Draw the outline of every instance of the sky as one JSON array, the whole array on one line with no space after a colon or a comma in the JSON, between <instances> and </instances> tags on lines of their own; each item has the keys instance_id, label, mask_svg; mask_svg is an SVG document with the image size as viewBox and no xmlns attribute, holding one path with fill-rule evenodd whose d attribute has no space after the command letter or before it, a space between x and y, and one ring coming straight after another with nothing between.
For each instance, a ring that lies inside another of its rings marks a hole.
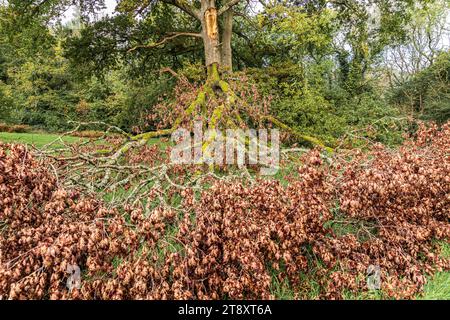
<instances>
[{"instance_id":1,"label":"sky","mask_svg":"<svg viewBox=\"0 0 450 320\"><path fill-rule=\"evenodd\" d=\"M106 8L102 13L104 15L109 14L113 12L116 6L117 2L117 0L105 0ZM67 10L62 19L62 23L70 21L74 17L75 9L76 8L72 7L68 10Z\"/></svg>"}]
</instances>

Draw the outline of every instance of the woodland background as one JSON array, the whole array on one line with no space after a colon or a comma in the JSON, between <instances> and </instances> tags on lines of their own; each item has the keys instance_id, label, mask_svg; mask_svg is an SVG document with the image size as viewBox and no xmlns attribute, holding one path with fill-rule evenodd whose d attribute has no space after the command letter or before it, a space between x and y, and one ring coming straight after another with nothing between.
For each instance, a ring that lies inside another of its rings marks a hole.
<instances>
[{"instance_id":1,"label":"woodland background","mask_svg":"<svg viewBox=\"0 0 450 320\"><path fill-rule=\"evenodd\" d=\"M393 145L401 140L401 133L412 119L432 120L443 124L449 117L449 1L438 1L395 1L377 6L363 1L311 1L263 6L259 3L241 4L243 15L236 15L232 43L234 72L245 74L247 86L255 86L263 97L270 97L271 113L287 124L307 133L317 136L332 144L349 132ZM8 125L25 125L47 131L63 131L69 128L68 120L87 121L101 120L116 125L129 132L140 132L153 129L147 118L159 102L173 99L177 80L169 73L160 72L162 68L169 68L193 82L202 83L206 74L201 41L194 38L177 38L158 48L143 48L129 52L134 45L157 42L170 32L195 28L185 14L168 4L160 3L146 19L133 19L123 4L114 14L96 18L76 10L73 19L58 19L46 12L29 18L19 15L21 2L0 5L0 121Z\"/></svg>"}]
</instances>

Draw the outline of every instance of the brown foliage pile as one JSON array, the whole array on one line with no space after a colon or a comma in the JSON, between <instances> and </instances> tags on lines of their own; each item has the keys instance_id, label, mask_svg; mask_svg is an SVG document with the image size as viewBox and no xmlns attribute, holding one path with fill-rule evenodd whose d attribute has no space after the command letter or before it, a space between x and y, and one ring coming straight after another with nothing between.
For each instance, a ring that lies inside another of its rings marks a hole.
<instances>
[{"instance_id":1,"label":"brown foliage pile","mask_svg":"<svg viewBox=\"0 0 450 320\"><path fill-rule=\"evenodd\" d=\"M343 285L355 290L359 287L354 280L356 273L364 273L369 264L379 265L384 272L382 276L384 290L390 296L397 298L409 298L422 289L426 281L425 274L430 273L435 269L449 268L449 262L439 257L434 239L445 240L450 238L450 125L446 124L440 130L435 126L428 127L423 126L419 129L414 140L410 140L397 150L392 151L378 145L372 152L357 155L349 162L344 163L344 172L336 183L336 187L341 210L347 221L354 220L362 226L361 231L367 234L366 241L359 241L354 235L331 241L331 250L345 272L334 272L328 293L334 292L337 296ZM350 252L341 248L353 248ZM367 227L373 231L367 232Z\"/></svg>"},{"instance_id":2,"label":"brown foliage pile","mask_svg":"<svg viewBox=\"0 0 450 320\"><path fill-rule=\"evenodd\" d=\"M149 201L145 206L132 206L111 210L102 202L77 191L60 189L51 169L36 161L23 146L0 145L0 296L6 298L155 299L170 299L273 298L273 279L289 284L298 294L307 276L314 277L321 286L320 298L341 298L344 290L358 292L366 287L365 277L368 265L379 265L382 272L382 290L388 297L411 298L422 289L426 275L440 269L450 269L450 261L440 258L435 239L448 241L450 237L450 163L449 158L450 128L448 124L439 129L435 127L422 128L398 150L394 151L379 147L368 153L344 154L352 160L335 160L332 166L324 164L318 151L313 151L304 156L302 166L288 178L289 184L285 187L279 181L259 180L254 183L218 180L200 194L190 188L165 190L172 196L181 193L182 206L176 207L161 203L154 208ZM77 264L82 270L82 288L70 291L66 287L68 264ZM128 160L135 162L153 157L155 151L149 146L143 155L130 155ZM160 191L151 188L148 199L161 197ZM350 226L343 234L341 225Z\"/></svg>"},{"instance_id":3,"label":"brown foliage pile","mask_svg":"<svg viewBox=\"0 0 450 320\"><path fill-rule=\"evenodd\" d=\"M86 276L94 278L104 273L112 272L111 260L115 257L128 253L134 249L136 238L132 231L126 228L124 220L114 212L105 208L98 200L82 196L77 192L58 188L56 179L42 164L35 160L23 145L0 145L0 219L2 226L0 237L0 297L16 299L39 299L46 298L57 299L70 297L66 284L68 276L67 267L71 264L77 265L85 272Z\"/></svg>"},{"instance_id":4,"label":"brown foliage pile","mask_svg":"<svg viewBox=\"0 0 450 320\"><path fill-rule=\"evenodd\" d=\"M71 134L73 136L83 138L89 138L87 139L94 138L99 138L105 135L103 131L88 130L84 130L82 131L76 131Z\"/></svg>"},{"instance_id":5,"label":"brown foliage pile","mask_svg":"<svg viewBox=\"0 0 450 320\"><path fill-rule=\"evenodd\" d=\"M240 183L226 184L218 183L203 194L200 202L195 205L196 223L191 223L190 219L185 219L181 225L178 237L187 249L186 257L176 256L176 279L174 283L178 290L174 292L174 298L216 299L226 297L234 299L253 298L258 299L271 297L271 270L278 270L281 278L287 277L293 285L299 285L299 272L307 270L306 246L324 237L326 233L323 224L331 217L328 209L331 188L325 181L326 172L318 166L320 159L318 153L313 153L308 160L312 164L299 170L299 179L285 188L277 181L261 181L251 188ZM192 202L189 195L185 195L185 201Z\"/></svg>"}]
</instances>

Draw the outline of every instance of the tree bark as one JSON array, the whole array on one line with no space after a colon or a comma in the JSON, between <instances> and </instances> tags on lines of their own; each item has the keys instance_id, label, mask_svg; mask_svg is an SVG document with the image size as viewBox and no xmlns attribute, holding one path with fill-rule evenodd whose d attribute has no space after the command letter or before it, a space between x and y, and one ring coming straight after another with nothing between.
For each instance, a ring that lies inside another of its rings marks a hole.
<instances>
[{"instance_id":1,"label":"tree bark","mask_svg":"<svg viewBox=\"0 0 450 320\"><path fill-rule=\"evenodd\" d=\"M208 72L208 78L218 76L218 71L221 60L221 56L220 52L218 20L217 11L215 4L215 0L202 0L201 4L202 28L202 35L204 44L205 60L205 64L207 68Z\"/></svg>"},{"instance_id":2,"label":"tree bark","mask_svg":"<svg viewBox=\"0 0 450 320\"><path fill-rule=\"evenodd\" d=\"M223 26L221 42L222 42L221 51L221 68L226 72L232 72L232 55L231 40L232 36L233 18L233 11L229 10L223 13Z\"/></svg>"}]
</instances>

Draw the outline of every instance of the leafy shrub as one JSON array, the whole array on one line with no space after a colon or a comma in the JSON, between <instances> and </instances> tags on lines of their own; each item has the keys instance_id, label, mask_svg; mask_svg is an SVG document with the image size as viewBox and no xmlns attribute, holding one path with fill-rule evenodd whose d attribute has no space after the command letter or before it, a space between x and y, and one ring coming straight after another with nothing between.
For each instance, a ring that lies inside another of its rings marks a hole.
<instances>
[{"instance_id":1,"label":"leafy shrub","mask_svg":"<svg viewBox=\"0 0 450 320\"><path fill-rule=\"evenodd\" d=\"M8 132L8 131L10 127L10 125L2 123L0 123L0 132Z\"/></svg>"},{"instance_id":2,"label":"leafy shrub","mask_svg":"<svg viewBox=\"0 0 450 320\"><path fill-rule=\"evenodd\" d=\"M347 127L346 119L338 114L335 107L326 100L319 94L309 91L300 96L296 96L291 98L284 98L274 102L272 105L272 110L275 115L291 127L301 132L319 137L325 142L330 145L334 145L339 137L343 136Z\"/></svg>"},{"instance_id":3,"label":"leafy shrub","mask_svg":"<svg viewBox=\"0 0 450 320\"><path fill-rule=\"evenodd\" d=\"M402 134L410 129L407 117L401 113L399 109L389 104L386 98L382 96L381 91L373 88L364 91L357 95L352 94L338 85L325 83L320 75L328 69L323 70L317 66L308 72L297 65L288 63L262 69L249 69L246 73L248 80L247 85L255 84L263 97L271 96L270 112L286 124L300 132L317 137L330 145L344 145L349 148L366 144L368 140L396 146L402 142Z\"/></svg>"},{"instance_id":4,"label":"leafy shrub","mask_svg":"<svg viewBox=\"0 0 450 320\"><path fill-rule=\"evenodd\" d=\"M391 97L392 103L396 104L400 107L410 112L414 112L419 118L426 120L432 120L441 123L447 122L450 117L450 52L443 52L437 58L434 64L422 71L416 74L409 80L398 87L392 92Z\"/></svg>"},{"instance_id":5,"label":"leafy shrub","mask_svg":"<svg viewBox=\"0 0 450 320\"><path fill-rule=\"evenodd\" d=\"M25 133L31 131L31 127L27 125L12 125L8 124L0 123L0 132L19 133Z\"/></svg>"},{"instance_id":6,"label":"leafy shrub","mask_svg":"<svg viewBox=\"0 0 450 320\"><path fill-rule=\"evenodd\" d=\"M14 102L11 96L10 88L7 86L0 80L0 119L1 121L10 122L12 121L12 115L14 107Z\"/></svg>"},{"instance_id":7,"label":"leafy shrub","mask_svg":"<svg viewBox=\"0 0 450 320\"><path fill-rule=\"evenodd\" d=\"M25 133L31 131L31 127L27 125L14 125L9 128L8 132L19 133Z\"/></svg>"},{"instance_id":8,"label":"leafy shrub","mask_svg":"<svg viewBox=\"0 0 450 320\"><path fill-rule=\"evenodd\" d=\"M411 130L411 119L405 116L396 108L388 104L383 97L376 93L365 93L358 96L351 98L350 97L336 107L336 112L339 117L343 119L346 124L344 131L341 137L350 141L350 146L359 146L367 140L374 142L379 142L389 146L399 145L403 140L403 135Z\"/></svg>"}]
</instances>

